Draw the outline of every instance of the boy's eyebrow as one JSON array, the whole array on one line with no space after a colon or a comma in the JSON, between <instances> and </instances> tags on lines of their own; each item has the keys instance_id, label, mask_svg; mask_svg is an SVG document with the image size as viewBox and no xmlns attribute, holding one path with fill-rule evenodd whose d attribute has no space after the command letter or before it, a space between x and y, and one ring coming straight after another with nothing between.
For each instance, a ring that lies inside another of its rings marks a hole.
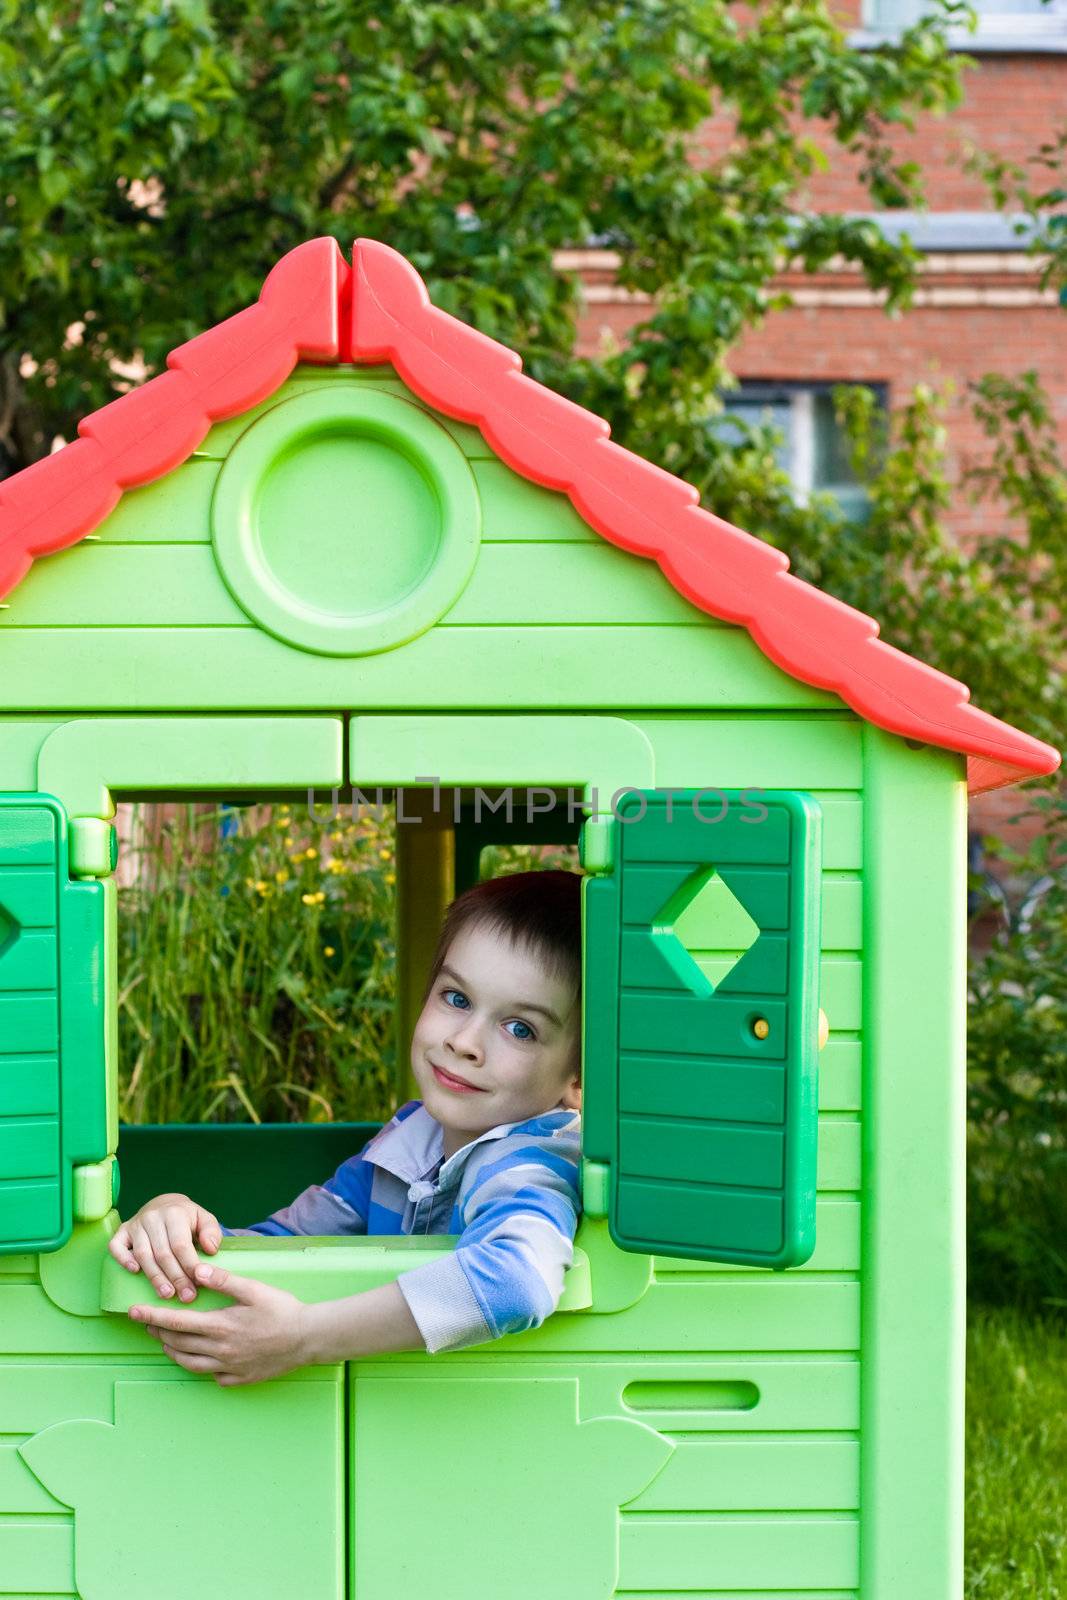
<instances>
[{"instance_id":1,"label":"boy's eyebrow","mask_svg":"<svg viewBox=\"0 0 1067 1600\"><path fill-rule=\"evenodd\" d=\"M551 1009L537 1003L525 1001L514 1001L515 1009L519 1009L539 1012L547 1017L558 1026L562 1027L561 1019ZM457 981L464 988L468 987L466 981L457 971L446 964L441 964L440 973L446 973Z\"/></svg>"}]
</instances>

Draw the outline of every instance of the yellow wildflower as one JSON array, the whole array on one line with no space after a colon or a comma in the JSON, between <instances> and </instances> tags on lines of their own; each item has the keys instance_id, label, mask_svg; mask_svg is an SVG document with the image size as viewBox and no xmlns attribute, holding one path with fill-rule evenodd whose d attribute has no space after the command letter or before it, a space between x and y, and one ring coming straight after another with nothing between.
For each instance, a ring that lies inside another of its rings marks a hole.
<instances>
[{"instance_id":1,"label":"yellow wildflower","mask_svg":"<svg viewBox=\"0 0 1067 1600\"><path fill-rule=\"evenodd\" d=\"M308 859L313 859L317 858L318 852L313 846L308 846L304 852L305 857Z\"/></svg>"},{"instance_id":2,"label":"yellow wildflower","mask_svg":"<svg viewBox=\"0 0 1067 1600\"><path fill-rule=\"evenodd\" d=\"M391 872L387 872L384 876L385 883L390 885L395 883L396 879L395 873Z\"/></svg>"},{"instance_id":3,"label":"yellow wildflower","mask_svg":"<svg viewBox=\"0 0 1067 1600\"><path fill-rule=\"evenodd\" d=\"M284 841L285 848L290 848L294 845L295 841L291 835L287 835Z\"/></svg>"},{"instance_id":4,"label":"yellow wildflower","mask_svg":"<svg viewBox=\"0 0 1067 1600\"><path fill-rule=\"evenodd\" d=\"M343 841L344 835L342 831L333 831L329 836L332 842L339 842Z\"/></svg>"},{"instance_id":5,"label":"yellow wildflower","mask_svg":"<svg viewBox=\"0 0 1067 1600\"><path fill-rule=\"evenodd\" d=\"M288 818L284 817L275 818L275 827L279 829L288 829L290 823Z\"/></svg>"},{"instance_id":6,"label":"yellow wildflower","mask_svg":"<svg viewBox=\"0 0 1067 1600\"><path fill-rule=\"evenodd\" d=\"M335 953L335 948L331 946L324 946L323 952L325 957L332 957Z\"/></svg>"},{"instance_id":7,"label":"yellow wildflower","mask_svg":"<svg viewBox=\"0 0 1067 1600\"><path fill-rule=\"evenodd\" d=\"M289 880L290 875L288 870L283 868L276 870L274 875L275 879L279 884L283 884Z\"/></svg>"},{"instance_id":8,"label":"yellow wildflower","mask_svg":"<svg viewBox=\"0 0 1067 1600\"><path fill-rule=\"evenodd\" d=\"M387 861L392 859L392 852L386 848L382 848L379 852L380 860Z\"/></svg>"},{"instance_id":9,"label":"yellow wildflower","mask_svg":"<svg viewBox=\"0 0 1067 1600\"><path fill-rule=\"evenodd\" d=\"M325 895L323 891L319 891L311 893L304 893L301 898L304 905L313 906L323 903L325 899Z\"/></svg>"},{"instance_id":10,"label":"yellow wildflower","mask_svg":"<svg viewBox=\"0 0 1067 1600\"><path fill-rule=\"evenodd\" d=\"M335 875L344 873L347 869L347 863L343 860L336 858L331 858L328 864L328 870Z\"/></svg>"}]
</instances>

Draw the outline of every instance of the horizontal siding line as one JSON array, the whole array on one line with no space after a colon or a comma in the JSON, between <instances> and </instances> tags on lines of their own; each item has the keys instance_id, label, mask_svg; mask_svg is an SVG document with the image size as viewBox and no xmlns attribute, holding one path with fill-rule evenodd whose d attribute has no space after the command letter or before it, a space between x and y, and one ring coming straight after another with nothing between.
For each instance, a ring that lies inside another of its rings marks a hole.
<instances>
[{"instance_id":1,"label":"horizontal siding line","mask_svg":"<svg viewBox=\"0 0 1067 1600\"><path fill-rule=\"evenodd\" d=\"M513 546L525 548L547 546L586 546L608 550L617 548L591 530L588 539L578 533L569 536L550 538L535 534L515 537L482 533L480 537L480 545ZM212 546L211 534L191 533L187 535L164 538L102 535L82 541L107 548L132 547L136 548L201 545Z\"/></svg>"},{"instance_id":2,"label":"horizontal siding line","mask_svg":"<svg viewBox=\"0 0 1067 1600\"><path fill-rule=\"evenodd\" d=\"M716 1443L735 1440L752 1445L792 1445L793 1440L830 1445L858 1445L862 1430L830 1427L792 1427L762 1434L756 1430L728 1429L718 1434L704 1426L699 1429L671 1427L657 1427L656 1433L677 1443L685 1443L689 1440L704 1442L711 1433Z\"/></svg>"},{"instance_id":3,"label":"horizontal siding line","mask_svg":"<svg viewBox=\"0 0 1067 1600\"><path fill-rule=\"evenodd\" d=\"M753 1348L740 1350L727 1348L706 1350L646 1349L636 1352L631 1343L617 1351L598 1347L588 1350L539 1350L522 1355L524 1370L528 1372L540 1365L572 1365L577 1354L594 1368L623 1365L628 1371L627 1382L637 1381L633 1374L647 1378L649 1366L668 1367L682 1373L685 1379L707 1377L707 1364L758 1360L775 1363L830 1363L859 1368L860 1357L857 1349L826 1348L798 1350ZM474 1358L471 1350L457 1352L457 1362L450 1365L449 1371L471 1372L476 1368L484 1371L490 1361L498 1371L499 1355ZM389 1358L389 1372L400 1366L414 1365L422 1354L403 1352ZM378 1358L360 1358L361 1371ZM668 1381L683 1381L673 1375ZM78 1355L79 1362L90 1358ZM380 1376L389 1374L377 1372L370 1375ZM114 1362L116 1357L105 1358Z\"/></svg>"},{"instance_id":4,"label":"horizontal siding line","mask_svg":"<svg viewBox=\"0 0 1067 1600\"><path fill-rule=\"evenodd\" d=\"M477 621L465 623L449 622L446 614L436 624L436 628L453 630L468 629L505 629L513 632L516 627L537 627L548 628L567 627L585 629L595 628L640 629L644 628L722 631L740 634L746 631L738 625L732 624L705 613L697 615L692 621L665 622L661 620L633 621L620 622L617 618L601 621L578 621L555 623L532 617L528 622L495 622Z\"/></svg>"},{"instance_id":5,"label":"horizontal siding line","mask_svg":"<svg viewBox=\"0 0 1067 1600\"><path fill-rule=\"evenodd\" d=\"M0 627L0 639L7 633L60 632L80 633L90 631L104 631L118 634L194 630L212 634L225 631L260 631L257 624L250 620L246 623L216 624L169 622L159 624L79 623L64 624L52 622L37 624L6 624Z\"/></svg>"},{"instance_id":6,"label":"horizontal siding line","mask_svg":"<svg viewBox=\"0 0 1067 1600\"><path fill-rule=\"evenodd\" d=\"M176 1375L172 1373L173 1364L168 1357L160 1366L159 1350L142 1354L134 1352L107 1353L99 1354L87 1351L67 1352L40 1352L25 1354L0 1351L0 1372L9 1367L43 1367L68 1370L72 1362L78 1366L93 1365L110 1368L131 1365L160 1367L159 1375L170 1381L183 1381L189 1375L180 1369ZM0 1276L0 1292L11 1279ZM32 1283L46 1294L38 1279L33 1278Z\"/></svg>"},{"instance_id":7,"label":"horizontal siding line","mask_svg":"<svg viewBox=\"0 0 1067 1600\"><path fill-rule=\"evenodd\" d=\"M584 631L594 628L623 630L640 629L667 629L700 630L742 633L743 629L709 616L695 618L692 622L665 622L656 620L621 622L617 620L550 622L536 616L520 622L494 622L482 620L464 623L449 622L444 616L435 624L436 628L454 631L469 630L514 632L515 628L566 629ZM213 623L168 621L155 624L113 622L104 624L84 622L66 624L54 622L3 624L0 633L48 631L61 632L97 629L120 633L198 628L209 633L239 629L258 629L259 625L250 619L247 623Z\"/></svg>"},{"instance_id":8,"label":"horizontal siding line","mask_svg":"<svg viewBox=\"0 0 1067 1600\"><path fill-rule=\"evenodd\" d=\"M684 1519L687 1525L709 1525L739 1522L757 1524L773 1520L796 1521L846 1522L855 1525L858 1529L860 1513L856 1510L831 1511L786 1509L781 1511L773 1510L687 1511L650 1510L639 1511L623 1506L619 1509L620 1516L627 1521L651 1521L667 1519Z\"/></svg>"},{"instance_id":9,"label":"horizontal siding line","mask_svg":"<svg viewBox=\"0 0 1067 1600\"><path fill-rule=\"evenodd\" d=\"M0 1511L0 1526L25 1525L28 1519L32 1517L34 1526L42 1522L73 1524L74 1510L66 1511L29 1511L5 1513ZM6 1589L0 1590L0 1595L8 1595L12 1592Z\"/></svg>"},{"instance_id":10,"label":"horizontal siding line","mask_svg":"<svg viewBox=\"0 0 1067 1600\"><path fill-rule=\"evenodd\" d=\"M672 1272L656 1277L656 1283L680 1281L691 1283L695 1281L706 1282L750 1282L772 1276L784 1281L787 1271L792 1280L807 1285L824 1282L858 1282L861 1276L860 1269L832 1269L809 1271L800 1266L775 1272L764 1266L731 1267L724 1264L721 1269L717 1267L714 1271L692 1272Z\"/></svg>"},{"instance_id":11,"label":"horizontal siding line","mask_svg":"<svg viewBox=\"0 0 1067 1600\"><path fill-rule=\"evenodd\" d=\"M720 1349L712 1343L684 1353L666 1345L661 1349L655 1346L645 1346L637 1357L632 1343L608 1347L597 1344L589 1351L580 1344L565 1344L559 1340L559 1358L573 1362L576 1357L616 1364L653 1362L675 1366L688 1359L696 1363L755 1360L773 1361L799 1359L800 1353L760 1349L733 1351ZM846 1362L859 1366L861 1353L858 1343L819 1345L816 1357L821 1361ZM558 1320L576 1322L578 1313L557 1313ZM638 1377L644 1377L645 1367L633 1368ZM543 1360L547 1357L539 1352L528 1359ZM694 1381L702 1376L699 1367L694 1367ZM169 1363L164 1357L162 1365L164 1370ZM657 1286L645 1293L655 1293ZM584 1313L595 1318L597 1313Z\"/></svg>"},{"instance_id":12,"label":"horizontal siding line","mask_svg":"<svg viewBox=\"0 0 1067 1600\"><path fill-rule=\"evenodd\" d=\"M657 718L706 723L795 720L799 718L836 717L838 713L811 707L798 708L785 704L771 708L762 704L738 710L695 709L691 707L599 701L563 706L550 715L586 718L606 715L636 722ZM318 703L299 707L299 715L357 716L395 716L427 715L441 720L471 715L472 703L466 702L444 707L437 703L412 700L401 704L388 703L379 709L369 705ZM222 700L205 709L177 709L168 706L93 712L109 718L150 716L161 719L226 715L256 717L297 714L290 703L282 702L265 705ZM44 718L55 721L83 719L87 714L84 708L49 702L45 709L15 709L0 717L0 724L37 722ZM524 720L531 714L528 706L509 707L477 704L477 709L486 716ZM103 631L151 633L167 629L141 625L100 625ZM76 625L53 626L47 631L79 631ZM850 788L840 792L859 802L860 792ZM5 631L46 631L33 628L10 628ZM209 634L217 629L198 625L201 633ZM222 632L245 625L219 625ZM291 784L287 788L300 794L301 785ZM474 784L463 784L462 788L474 788ZM562 781L554 786L564 788Z\"/></svg>"}]
</instances>

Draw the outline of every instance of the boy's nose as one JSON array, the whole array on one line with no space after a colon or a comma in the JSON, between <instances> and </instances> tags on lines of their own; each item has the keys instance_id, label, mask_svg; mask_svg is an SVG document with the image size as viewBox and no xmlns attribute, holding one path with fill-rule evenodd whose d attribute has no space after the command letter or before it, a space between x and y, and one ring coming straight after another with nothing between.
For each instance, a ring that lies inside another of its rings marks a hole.
<instances>
[{"instance_id":1,"label":"boy's nose","mask_svg":"<svg viewBox=\"0 0 1067 1600\"><path fill-rule=\"evenodd\" d=\"M454 1029L448 1038L448 1043L455 1053L467 1059L481 1059L482 1049L479 1032L473 1021L468 1021Z\"/></svg>"}]
</instances>

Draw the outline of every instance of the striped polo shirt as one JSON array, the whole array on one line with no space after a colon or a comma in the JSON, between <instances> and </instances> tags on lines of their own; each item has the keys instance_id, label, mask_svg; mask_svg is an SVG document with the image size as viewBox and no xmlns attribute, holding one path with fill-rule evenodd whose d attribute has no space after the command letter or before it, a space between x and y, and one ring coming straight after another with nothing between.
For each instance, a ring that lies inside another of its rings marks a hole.
<instances>
[{"instance_id":1,"label":"striped polo shirt","mask_svg":"<svg viewBox=\"0 0 1067 1600\"><path fill-rule=\"evenodd\" d=\"M323 1185L313 1185L264 1221L245 1228L221 1227L224 1235L308 1236L445 1234L458 1236L454 1253L401 1274L397 1281L429 1352L455 1350L539 1326L557 1307L573 1254L573 1240L580 1209L580 1116L561 1107L521 1122L498 1125L443 1160L443 1128L418 1100L405 1103L361 1152L345 1160Z\"/></svg>"}]
</instances>

